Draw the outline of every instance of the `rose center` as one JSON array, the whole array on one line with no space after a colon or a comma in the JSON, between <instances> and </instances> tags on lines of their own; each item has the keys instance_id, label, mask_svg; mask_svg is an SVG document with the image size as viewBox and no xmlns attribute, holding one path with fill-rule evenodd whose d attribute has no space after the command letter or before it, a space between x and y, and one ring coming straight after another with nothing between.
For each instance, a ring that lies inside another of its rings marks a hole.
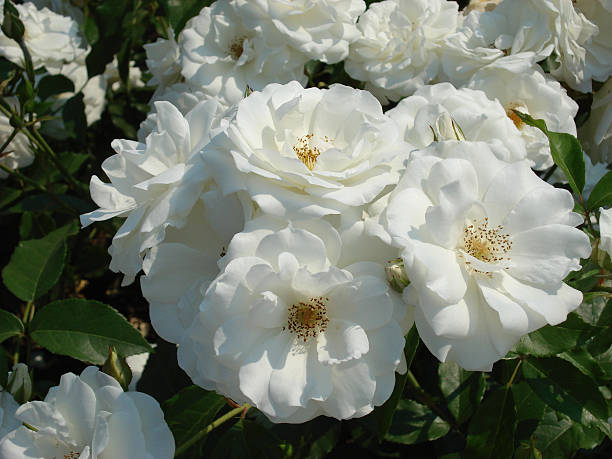
<instances>
[{"instance_id":1,"label":"rose center","mask_svg":"<svg viewBox=\"0 0 612 459\"><path fill-rule=\"evenodd\" d=\"M289 312L287 326L282 328L288 330L304 342L316 337L322 332L326 330L328 322L326 302L329 298L317 297L311 297L308 301L295 303L289 308Z\"/></svg>"},{"instance_id":2,"label":"rose center","mask_svg":"<svg viewBox=\"0 0 612 459\"><path fill-rule=\"evenodd\" d=\"M516 127L520 130L524 127L525 123L521 119L514 111L516 109L520 109L520 111L526 111L524 106L521 104L516 102L512 102L507 106L506 111L506 115L512 120Z\"/></svg>"},{"instance_id":3,"label":"rose center","mask_svg":"<svg viewBox=\"0 0 612 459\"><path fill-rule=\"evenodd\" d=\"M483 220L469 224L464 229L463 250L473 257L487 263L493 263L495 264L509 260L507 253L511 250L512 246L509 234L504 234L502 225L491 228L488 223L488 219L486 216ZM482 272L475 269L473 270L477 272Z\"/></svg>"},{"instance_id":4,"label":"rose center","mask_svg":"<svg viewBox=\"0 0 612 459\"><path fill-rule=\"evenodd\" d=\"M233 60L238 60L241 56L244 50L243 48L243 44L245 39L244 37L238 37L232 41L229 47L228 51Z\"/></svg>"},{"instance_id":5,"label":"rose center","mask_svg":"<svg viewBox=\"0 0 612 459\"><path fill-rule=\"evenodd\" d=\"M316 165L318 157L321 155L321 145L325 145L323 148L332 142L332 140L325 136L317 140L312 132L297 138L296 144L292 147L297 156L311 172Z\"/></svg>"}]
</instances>

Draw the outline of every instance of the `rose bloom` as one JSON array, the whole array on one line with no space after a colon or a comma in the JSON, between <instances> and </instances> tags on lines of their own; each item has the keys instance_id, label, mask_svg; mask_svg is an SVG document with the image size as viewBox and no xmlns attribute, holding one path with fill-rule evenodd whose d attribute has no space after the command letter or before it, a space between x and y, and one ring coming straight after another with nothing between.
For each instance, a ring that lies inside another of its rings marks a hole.
<instances>
[{"instance_id":1,"label":"rose bloom","mask_svg":"<svg viewBox=\"0 0 612 459\"><path fill-rule=\"evenodd\" d=\"M142 45L146 53L146 63L147 67L153 76L147 83L148 86L157 86L155 93L154 98L161 92L162 92L169 86L180 81L182 77L181 73L180 58L180 48L174 37L173 27L169 27L167 33L169 39L158 38L155 42Z\"/></svg>"},{"instance_id":2,"label":"rose bloom","mask_svg":"<svg viewBox=\"0 0 612 459\"><path fill-rule=\"evenodd\" d=\"M285 40L270 33L269 29L260 24L249 26L243 23L242 10L236 11L236 2L232 0L217 0L209 7L205 7L198 15L190 19L181 33L179 41L182 74L188 82L210 95L217 97L227 106L238 102L244 97L247 86L253 89L262 89L267 83L297 80L306 81L304 66L308 59L305 55L287 46Z\"/></svg>"},{"instance_id":3,"label":"rose bloom","mask_svg":"<svg viewBox=\"0 0 612 459\"><path fill-rule=\"evenodd\" d=\"M506 60L501 66L499 61L482 68L472 78L468 84L469 88L484 91L489 99L496 100L502 104L508 116L519 130L525 143L527 151L527 159L531 162L534 169L540 170L550 168L553 164L549 142L545 134L537 128L527 125L515 114L514 110L530 115L535 119L543 119L548 129L553 132L563 132L576 136L576 128L574 117L578 111L578 104L568 96L566 90L554 79L544 74L538 66L531 66L526 60L516 60Z\"/></svg>"},{"instance_id":4,"label":"rose bloom","mask_svg":"<svg viewBox=\"0 0 612 459\"><path fill-rule=\"evenodd\" d=\"M495 151L501 159L509 161L519 160L525 158L525 143L519 131L498 100L490 100L483 91L466 88L455 89L449 82L422 87L413 95L403 100L395 107L385 113L398 124L406 142L420 148L425 147L442 135L442 140L457 139L442 134L447 123L454 121L460 134L468 141L484 141L498 144Z\"/></svg>"},{"instance_id":5,"label":"rose bloom","mask_svg":"<svg viewBox=\"0 0 612 459\"><path fill-rule=\"evenodd\" d=\"M589 117L586 123L579 129L578 134L579 139L585 150L594 162L602 162L607 163L612 161L612 154L611 150L612 142L612 79L610 79L596 92L593 95L593 100Z\"/></svg>"},{"instance_id":6,"label":"rose bloom","mask_svg":"<svg viewBox=\"0 0 612 459\"><path fill-rule=\"evenodd\" d=\"M568 274L581 268L580 259L588 257L591 250L588 236L574 227L582 222L582 217L573 212L574 200L567 190L554 188L534 175L526 161L507 163L498 159L484 142L437 142L423 151L415 152L379 219L394 244L400 248L407 275L411 282L402 292L406 303L415 305L415 322L421 338L431 352L441 361L452 360L467 370L488 371L522 336L547 324L555 325L564 321L568 313L580 305L583 294L562 282Z\"/></svg>"},{"instance_id":7,"label":"rose bloom","mask_svg":"<svg viewBox=\"0 0 612 459\"><path fill-rule=\"evenodd\" d=\"M593 79L600 81L606 81L612 74L612 26L612 2L609 0L579 0L574 3L574 7L583 14L587 19L598 27L598 33L592 37L592 41L585 43L586 55L586 65L588 72L592 74Z\"/></svg>"},{"instance_id":8,"label":"rose bloom","mask_svg":"<svg viewBox=\"0 0 612 459\"><path fill-rule=\"evenodd\" d=\"M192 208L198 200L207 180L210 176L199 155L196 155L209 140L222 121L215 100L203 101L184 116L169 102L156 102L157 120L157 129L148 136L145 143L126 140L116 140L111 144L117 153L103 161L102 168L112 182L104 183L96 176L92 177L90 185L92 199L101 208L81 216L81 222L85 227L95 221L105 220L117 216L128 217L115 236L109 252L112 256L110 268L125 274L123 284L131 283L142 266L142 259L146 251L163 240L167 227L182 227Z\"/></svg>"},{"instance_id":9,"label":"rose bloom","mask_svg":"<svg viewBox=\"0 0 612 459\"><path fill-rule=\"evenodd\" d=\"M297 81L284 85L272 84L241 101L229 125L204 151L204 156L224 194L244 189L264 213L280 216L293 213L315 216L341 213L348 208L357 208L375 199L387 186L396 183L403 160L412 148L402 141L396 124L382 113L381 105L370 93L338 84L324 90L314 88L304 89Z\"/></svg>"},{"instance_id":10,"label":"rose bloom","mask_svg":"<svg viewBox=\"0 0 612 459\"><path fill-rule=\"evenodd\" d=\"M289 2L285 0L236 0L237 12L243 19L245 24L250 28L260 27L274 35L279 42L286 42L294 49L310 58L332 64L342 61L348 56L349 44L357 40L360 34L356 26L357 19L365 10L366 6L363 0L297 0Z\"/></svg>"},{"instance_id":11,"label":"rose bloom","mask_svg":"<svg viewBox=\"0 0 612 459\"><path fill-rule=\"evenodd\" d=\"M179 363L196 384L208 389L214 389L240 403L250 402L274 422L301 423L322 414L340 419L345 419L363 416L385 401L393 391L396 371L405 372L403 356L404 335L412 324L411 313L388 284L382 264L365 261L339 267L339 253L345 250L358 253L364 245L344 246L334 229L322 219L299 222L298 227L285 223L280 231L267 218L255 222L250 229L234 237L221 264L222 272L205 291L199 310L179 347Z\"/></svg>"},{"instance_id":12,"label":"rose bloom","mask_svg":"<svg viewBox=\"0 0 612 459\"><path fill-rule=\"evenodd\" d=\"M600 216L599 220L600 238L599 248L607 253L612 259L612 209L606 209L600 208Z\"/></svg>"},{"instance_id":13,"label":"rose bloom","mask_svg":"<svg viewBox=\"0 0 612 459\"><path fill-rule=\"evenodd\" d=\"M44 66L51 74L59 74L63 64L73 62L82 51L86 45L79 32L78 24L71 18L53 12L46 8L38 9L32 2L15 5L19 13L19 17L25 26L24 41L31 56L34 69ZM23 53L17 42L0 33L0 55L19 66L24 67L23 58Z\"/></svg>"},{"instance_id":14,"label":"rose bloom","mask_svg":"<svg viewBox=\"0 0 612 459\"><path fill-rule=\"evenodd\" d=\"M16 418L34 429L23 426L11 432L0 440L0 457L19 459L46 459L54 457L74 459L96 457L100 459L113 459L133 457L146 457L154 459L171 459L174 455L175 446L173 436L164 419L163 413L158 403L149 395L138 392L125 392L115 379L99 371L97 367L89 366L78 376L68 372L61 377L59 386L52 387L43 401L28 402L17 409Z\"/></svg>"},{"instance_id":15,"label":"rose bloom","mask_svg":"<svg viewBox=\"0 0 612 459\"><path fill-rule=\"evenodd\" d=\"M21 426L22 422L15 417L15 413L19 406L10 393L0 388L0 440L8 434Z\"/></svg>"},{"instance_id":16,"label":"rose bloom","mask_svg":"<svg viewBox=\"0 0 612 459\"><path fill-rule=\"evenodd\" d=\"M362 36L350 46L350 53L345 63L345 69L351 77L368 83L368 87L380 100L398 100L413 93L417 89L435 79L438 75L440 64L440 49L445 36L455 31L461 17L458 13L457 2L444 0L428 1L400 0L386 0L371 5L367 11L360 17L357 25Z\"/></svg>"}]
</instances>

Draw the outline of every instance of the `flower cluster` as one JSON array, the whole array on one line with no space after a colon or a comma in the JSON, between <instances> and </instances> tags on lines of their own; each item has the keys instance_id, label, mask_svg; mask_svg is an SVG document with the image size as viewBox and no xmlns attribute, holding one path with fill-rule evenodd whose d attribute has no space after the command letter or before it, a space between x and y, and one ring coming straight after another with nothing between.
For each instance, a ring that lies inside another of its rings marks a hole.
<instances>
[{"instance_id":1,"label":"flower cluster","mask_svg":"<svg viewBox=\"0 0 612 459\"><path fill-rule=\"evenodd\" d=\"M517 111L545 121L549 130L576 135L574 117L579 109L559 81L581 91L610 76L609 44L598 23L607 11L605 3L585 6L565 0L513 0L474 2L464 13L451 1L384 0L366 8L362 1L218 0L188 21L181 33L146 46L147 62L156 89L149 116L139 129L139 141L114 140L115 154L102 165L111 183L92 177L91 194L100 209L82 216L83 225L117 216L127 218L113 239L111 269L124 273L127 284L138 275L156 332L178 346L178 362L197 385L259 408L272 422L303 422L321 414L341 419L363 416L386 401L393 390L396 372L405 372L404 337L413 323L426 346L440 361L452 360L467 370L490 370L524 335L548 324L559 324L581 303L583 294L562 282L591 252L589 237L575 227L582 223L570 192L550 185L533 172L553 166L548 137L522 120ZM335 83L327 88L307 87L304 66L309 58L332 64L344 60L348 75L365 82L366 91ZM601 104L606 111L596 126L595 143L605 144L609 104ZM401 101L385 113L380 102ZM547 58L552 67L546 72L537 62Z\"/></svg>"}]
</instances>

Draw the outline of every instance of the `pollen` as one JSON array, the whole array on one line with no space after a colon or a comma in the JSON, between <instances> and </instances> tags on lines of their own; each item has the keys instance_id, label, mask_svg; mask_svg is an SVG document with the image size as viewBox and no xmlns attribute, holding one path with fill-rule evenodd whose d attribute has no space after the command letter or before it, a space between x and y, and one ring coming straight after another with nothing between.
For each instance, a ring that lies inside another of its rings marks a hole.
<instances>
[{"instance_id":1,"label":"pollen","mask_svg":"<svg viewBox=\"0 0 612 459\"><path fill-rule=\"evenodd\" d=\"M329 320L327 316L327 308L326 304L329 298L319 297L311 297L308 301L295 303L289 308L289 312L287 324L283 329L293 333L297 338L305 343L310 340L317 337L318 335L326 330Z\"/></svg>"},{"instance_id":2,"label":"pollen","mask_svg":"<svg viewBox=\"0 0 612 459\"><path fill-rule=\"evenodd\" d=\"M464 229L463 249L471 256L487 263L495 264L504 263L509 261L508 253L512 247L512 242L509 234L504 234L502 225L490 228L487 216L483 220L467 225ZM490 275L490 272L483 272L476 269L472 268L474 272ZM469 261L466 261L466 265L470 265Z\"/></svg>"},{"instance_id":3,"label":"pollen","mask_svg":"<svg viewBox=\"0 0 612 459\"><path fill-rule=\"evenodd\" d=\"M311 172L316 165L317 160L321 153L319 148L311 145L311 139L315 136L311 133L298 137L297 143L292 147L297 156L306 166Z\"/></svg>"},{"instance_id":4,"label":"pollen","mask_svg":"<svg viewBox=\"0 0 612 459\"><path fill-rule=\"evenodd\" d=\"M512 120L515 125L519 130L522 129L525 124L521 119L514 111L514 110L519 108L523 108L521 104L515 102L511 102L506 109L506 115Z\"/></svg>"},{"instance_id":5,"label":"pollen","mask_svg":"<svg viewBox=\"0 0 612 459\"><path fill-rule=\"evenodd\" d=\"M245 37L238 37L233 40L230 45L228 51L229 55L231 56L234 61L238 60L241 56L244 50L243 48L243 44L245 39Z\"/></svg>"}]
</instances>

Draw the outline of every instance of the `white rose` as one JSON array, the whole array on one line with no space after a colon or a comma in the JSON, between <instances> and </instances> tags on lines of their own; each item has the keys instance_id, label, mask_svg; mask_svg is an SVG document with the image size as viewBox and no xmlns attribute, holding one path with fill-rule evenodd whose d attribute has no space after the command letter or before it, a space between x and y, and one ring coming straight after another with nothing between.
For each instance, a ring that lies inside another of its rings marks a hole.
<instances>
[{"instance_id":1,"label":"white rose","mask_svg":"<svg viewBox=\"0 0 612 459\"><path fill-rule=\"evenodd\" d=\"M43 9L41 8L46 7L52 11L61 15L70 17L76 21L81 26L84 22L84 15L82 10L78 7L71 4L70 0L29 0L36 5L38 9Z\"/></svg>"},{"instance_id":2,"label":"white rose","mask_svg":"<svg viewBox=\"0 0 612 459\"><path fill-rule=\"evenodd\" d=\"M93 222L119 216L128 217L115 236L109 252L112 256L110 269L125 273L124 284L130 283L141 268L143 253L164 239L166 228L184 226L186 218L197 201L209 175L199 155L195 155L207 143L220 122L215 101L206 101L199 104L184 117L177 108L167 102L156 102L157 130L148 136L145 143L126 140L115 140L111 145L117 153L103 161L102 168L112 183L104 183L96 176L92 177L90 185L92 198L100 208L81 217L81 222L85 227Z\"/></svg>"},{"instance_id":3,"label":"white rose","mask_svg":"<svg viewBox=\"0 0 612 459\"><path fill-rule=\"evenodd\" d=\"M359 207L372 201L388 186L396 182L403 159L411 148L402 141L396 124L383 114L380 104L370 93L341 85L334 85L329 89L303 88L296 81L285 85L270 84L261 92L255 92L238 104L236 114L225 131L217 136L204 153L217 181L225 194L244 189L266 214L281 215L294 212L316 216L340 213L348 207Z\"/></svg>"},{"instance_id":4,"label":"white rose","mask_svg":"<svg viewBox=\"0 0 612 459\"><path fill-rule=\"evenodd\" d=\"M311 59L318 60L331 64L342 61L348 56L349 44L357 40L360 34L355 24L358 18L365 10L366 6L364 0L297 0L289 2L285 0L236 0L237 12L249 27L260 27L278 35L279 42L288 42L290 46L305 54Z\"/></svg>"},{"instance_id":5,"label":"white rose","mask_svg":"<svg viewBox=\"0 0 612 459\"><path fill-rule=\"evenodd\" d=\"M243 230L246 221L251 218L253 211L247 196L240 193L223 196L214 181L209 181L182 228L168 228L164 241L151 249L144 258L143 269L145 275L141 277L141 286L143 294L150 306L149 313L153 327L158 334L167 341L179 344L198 312L202 297L202 293L219 273L219 265L226 254L230 241L235 234Z\"/></svg>"},{"instance_id":6,"label":"white rose","mask_svg":"<svg viewBox=\"0 0 612 459\"><path fill-rule=\"evenodd\" d=\"M22 422L15 417L15 413L19 406L10 393L4 390L0 389L0 440L8 434L21 426Z\"/></svg>"},{"instance_id":7,"label":"white rose","mask_svg":"<svg viewBox=\"0 0 612 459\"><path fill-rule=\"evenodd\" d=\"M612 259L612 209L606 209L600 208L599 226L600 232L600 239L599 248L605 251Z\"/></svg>"},{"instance_id":8,"label":"white rose","mask_svg":"<svg viewBox=\"0 0 612 459\"><path fill-rule=\"evenodd\" d=\"M351 44L349 56L345 62L345 70L353 78L367 82L376 88L375 95L380 95L390 100L398 100L413 93L417 89L437 77L440 65L440 48L445 36L455 31L460 18L457 3L445 0L427 1L399 0L387 0L372 4L360 18L357 25L361 33L361 37Z\"/></svg>"},{"instance_id":9,"label":"white rose","mask_svg":"<svg viewBox=\"0 0 612 459\"><path fill-rule=\"evenodd\" d=\"M363 416L389 397L393 389L396 370L404 372L403 349L405 327L411 324L408 311L388 285L382 265L370 262L355 263L341 269L334 266L339 253L338 240L324 236L320 238L309 231L289 226L279 231L258 230L235 237L228 249L229 262L206 291L199 314L179 347L179 363L196 383L206 388L215 389L238 402L248 401L276 422L300 423L322 414L341 419ZM316 219L312 224L320 229L326 223ZM324 231L329 236L334 232Z\"/></svg>"},{"instance_id":10,"label":"white rose","mask_svg":"<svg viewBox=\"0 0 612 459\"><path fill-rule=\"evenodd\" d=\"M18 132L10 143L3 152L0 152L0 164L12 170L28 166L34 161L35 157L27 137L23 132ZM0 138L4 141L13 133L14 129L10 124L10 120L4 113L0 113ZM9 97L4 100L18 110L19 104L17 98L13 97ZM9 174L0 168L0 179L6 178Z\"/></svg>"},{"instance_id":11,"label":"white rose","mask_svg":"<svg viewBox=\"0 0 612 459\"><path fill-rule=\"evenodd\" d=\"M490 100L497 100L503 105L507 114L519 130L524 140L527 151L527 159L532 163L532 167L538 170L547 169L553 165L548 138L540 129L524 124L513 110L528 114L537 119L543 119L548 129L553 132L563 132L576 136L576 129L574 117L578 111L578 105L567 94L566 90L554 79L545 75L538 66L530 66L528 62L521 60L510 61L506 60L501 66L498 61L483 68L474 75L468 84L469 88L484 91Z\"/></svg>"},{"instance_id":12,"label":"white rose","mask_svg":"<svg viewBox=\"0 0 612 459\"><path fill-rule=\"evenodd\" d=\"M121 84L117 57L114 56L113 60L106 65L103 75L106 81L106 84L110 86L113 91L118 91ZM129 61L128 66L128 84L134 88L144 87L145 83L142 80L142 72L138 66L137 68L135 61Z\"/></svg>"},{"instance_id":13,"label":"white rose","mask_svg":"<svg viewBox=\"0 0 612 459\"><path fill-rule=\"evenodd\" d=\"M15 5L19 13L19 17L25 26L24 41L27 48L31 55L33 67L37 68L43 66L52 74L60 73L62 65L75 61L78 55L82 53L85 46L84 41L80 35L78 25L73 19L55 13L46 8L39 9L32 3L27 3ZM7 38L4 34L0 33L0 55L23 68L23 52L15 40Z\"/></svg>"},{"instance_id":14,"label":"white rose","mask_svg":"<svg viewBox=\"0 0 612 459\"><path fill-rule=\"evenodd\" d=\"M612 154L611 150L612 142L612 78L603 85L601 89L593 94L593 100L589 117L587 121L578 131L579 138L585 150L594 161L599 161L608 162L612 161Z\"/></svg>"},{"instance_id":15,"label":"white rose","mask_svg":"<svg viewBox=\"0 0 612 459\"><path fill-rule=\"evenodd\" d=\"M508 116L503 106L497 101L489 99L483 91L466 88L457 89L449 83L441 83L420 88L414 95L404 99L394 108L385 113L398 124L407 142L419 148L423 148L429 145L439 133L445 118L453 120L461 130L466 140L494 142L503 144L503 148L496 148L496 154L500 155L500 159L511 161L519 160L525 157L525 144L520 132ZM445 135L443 139L453 138Z\"/></svg>"},{"instance_id":16,"label":"white rose","mask_svg":"<svg viewBox=\"0 0 612 459\"><path fill-rule=\"evenodd\" d=\"M584 14L586 18L597 26L599 30L597 34L593 36L590 42L585 43L587 73L591 73L594 79L600 81L606 81L612 74L612 26L612 2L609 0L578 0L573 4L577 10Z\"/></svg>"},{"instance_id":17,"label":"white rose","mask_svg":"<svg viewBox=\"0 0 612 459\"><path fill-rule=\"evenodd\" d=\"M171 103L184 115L194 108L200 102L208 100L215 100L218 105L218 113L224 113L228 111L229 107L222 103L219 99L204 92L199 87L185 83L176 83L165 88L160 92L156 92L149 103L151 106L151 110L147 117L140 125L137 135L140 142L144 142L147 136L157 128L157 114L154 102L161 101L167 101Z\"/></svg>"},{"instance_id":18,"label":"white rose","mask_svg":"<svg viewBox=\"0 0 612 459\"><path fill-rule=\"evenodd\" d=\"M553 23L555 19L544 9L528 9L522 5L532 0L504 0L492 11L472 11L465 18L456 33L448 35L442 48L442 63L445 79L457 86L465 85L472 75L482 67L498 60L513 59L522 59L532 64L550 55L554 47Z\"/></svg>"},{"instance_id":19,"label":"white rose","mask_svg":"<svg viewBox=\"0 0 612 459\"><path fill-rule=\"evenodd\" d=\"M173 436L164 420L164 415L158 403L151 396L137 392L124 392L117 381L90 365L79 376L69 373L62 375L59 385L50 389L44 401L28 402L17 409L16 418L37 430L35 431L23 426L10 433L0 441L0 457L17 459L62 457L73 459L80 457L96 457L100 459L113 459L133 457L149 457L153 459L173 458L175 448Z\"/></svg>"},{"instance_id":20,"label":"white rose","mask_svg":"<svg viewBox=\"0 0 612 459\"><path fill-rule=\"evenodd\" d=\"M555 188L538 178L524 161L509 163L497 159L486 143L449 141L436 143L422 152L415 153L380 219L396 244L403 249L402 257L410 284L404 291L405 302L416 305L415 322L421 338L437 359L454 361L467 370L489 371L495 361L501 359L522 336L547 324L555 325L564 321L568 313L578 307L582 300L582 293L562 283L569 272L581 269L580 259L588 257L591 249L589 239L583 232L573 227L582 222L582 216L572 212L574 202L569 191Z\"/></svg>"},{"instance_id":21,"label":"white rose","mask_svg":"<svg viewBox=\"0 0 612 459\"><path fill-rule=\"evenodd\" d=\"M188 21L180 36L182 74L191 85L198 86L208 94L218 97L224 104L229 105L239 102L244 96L247 85L254 89L262 89L267 83L278 82L284 83L296 79L306 82L303 66L308 59L304 55L289 48L281 37L270 37L266 28L260 24L252 27L243 24L241 16L234 11L235 2L231 0L218 0Z\"/></svg>"},{"instance_id":22,"label":"white rose","mask_svg":"<svg viewBox=\"0 0 612 459\"><path fill-rule=\"evenodd\" d=\"M144 47L146 54L146 63L147 67L153 76L147 83L148 86L158 86L155 94L164 91L166 87L179 82L181 78L180 53L180 48L174 37L174 32L171 26L167 30L168 40L159 38L153 43L145 44Z\"/></svg>"}]
</instances>

